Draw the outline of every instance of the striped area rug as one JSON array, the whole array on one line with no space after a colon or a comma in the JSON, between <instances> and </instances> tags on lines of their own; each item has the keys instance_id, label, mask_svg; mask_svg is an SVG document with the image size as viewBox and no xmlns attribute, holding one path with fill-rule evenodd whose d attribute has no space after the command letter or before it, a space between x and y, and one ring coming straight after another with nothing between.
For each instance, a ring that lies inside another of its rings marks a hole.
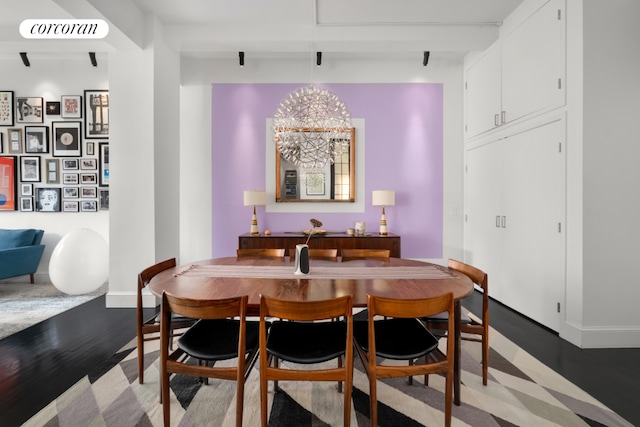
<instances>
[{"instance_id":1,"label":"striped area rug","mask_svg":"<svg viewBox=\"0 0 640 427\"><path fill-rule=\"evenodd\" d=\"M482 386L479 347L477 343L463 342L462 406L453 406L453 426L503 426L627 426L631 425L583 391L539 362L493 329L491 339L489 385ZM131 343L24 424L31 426L162 426L162 408L159 403L158 362L158 340L147 344L145 384L138 384L135 342ZM280 382L282 391L269 394L270 426L343 426L342 396L335 383ZM405 378L382 381L378 383L379 406L379 426L440 426L444 424L443 378L431 375L429 387L423 386L419 377L409 386ZM235 426L235 382L210 380L209 385L202 385L194 377L178 376L172 378L171 414L173 426ZM353 402L351 416L351 426L369 426L368 383L358 360L354 372ZM260 426L259 372L255 367L246 384L244 426Z\"/></svg>"}]
</instances>

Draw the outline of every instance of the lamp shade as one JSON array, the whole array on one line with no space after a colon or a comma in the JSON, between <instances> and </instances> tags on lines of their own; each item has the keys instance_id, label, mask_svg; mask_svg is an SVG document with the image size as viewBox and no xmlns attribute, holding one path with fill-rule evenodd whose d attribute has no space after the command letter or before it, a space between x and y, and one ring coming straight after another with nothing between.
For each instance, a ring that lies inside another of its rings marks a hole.
<instances>
[{"instance_id":1,"label":"lamp shade","mask_svg":"<svg viewBox=\"0 0 640 427\"><path fill-rule=\"evenodd\" d=\"M395 206L395 191L391 190L374 190L372 193L372 206Z\"/></svg>"},{"instance_id":2,"label":"lamp shade","mask_svg":"<svg viewBox=\"0 0 640 427\"><path fill-rule=\"evenodd\" d=\"M262 206L266 205L266 191L246 190L244 192L244 206Z\"/></svg>"}]
</instances>

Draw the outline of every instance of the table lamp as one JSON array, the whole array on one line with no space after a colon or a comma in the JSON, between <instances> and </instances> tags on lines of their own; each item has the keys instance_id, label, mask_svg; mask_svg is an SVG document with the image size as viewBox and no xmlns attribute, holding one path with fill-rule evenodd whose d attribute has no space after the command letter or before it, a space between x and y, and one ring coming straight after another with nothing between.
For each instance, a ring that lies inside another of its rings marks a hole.
<instances>
[{"instance_id":1,"label":"table lamp","mask_svg":"<svg viewBox=\"0 0 640 427\"><path fill-rule=\"evenodd\" d=\"M388 234L386 218L385 210L385 206L395 206L395 192L392 190L374 190L372 193L372 206L382 206L382 211L379 230L379 235L386 235Z\"/></svg>"},{"instance_id":2,"label":"table lamp","mask_svg":"<svg viewBox=\"0 0 640 427\"><path fill-rule=\"evenodd\" d=\"M253 211L250 229L250 234L253 236L257 236L260 234L259 232L256 214L256 206L262 206L266 205L266 191L246 190L244 192L244 206L253 206Z\"/></svg>"}]
</instances>

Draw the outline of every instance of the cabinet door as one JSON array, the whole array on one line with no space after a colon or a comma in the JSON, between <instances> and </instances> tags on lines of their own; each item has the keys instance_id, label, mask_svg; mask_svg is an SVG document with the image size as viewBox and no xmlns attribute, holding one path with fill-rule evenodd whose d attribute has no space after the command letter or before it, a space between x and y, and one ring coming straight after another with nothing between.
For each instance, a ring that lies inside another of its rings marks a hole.
<instances>
[{"instance_id":1,"label":"cabinet door","mask_svg":"<svg viewBox=\"0 0 640 427\"><path fill-rule=\"evenodd\" d=\"M564 79L565 75L565 11L564 0L551 0L502 40L502 106L505 122L509 122L536 112L560 106L565 103Z\"/></svg>"},{"instance_id":2,"label":"cabinet door","mask_svg":"<svg viewBox=\"0 0 640 427\"><path fill-rule=\"evenodd\" d=\"M466 71L465 89L466 105L466 137L472 137L492 129L499 125L495 122L496 116L501 110L500 90L501 84L500 57L500 49L499 45L495 45L487 50L486 54Z\"/></svg>"},{"instance_id":3,"label":"cabinet door","mask_svg":"<svg viewBox=\"0 0 640 427\"><path fill-rule=\"evenodd\" d=\"M565 191L564 121L558 121L528 131L503 140L503 187L502 207L506 220L502 239L503 249L502 272L503 288L500 297L503 303L556 331L559 327L560 316L557 310L558 303L563 302L565 285L564 226L565 211L564 207Z\"/></svg>"},{"instance_id":4,"label":"cabinet door","mask_svg":"<svg viewBox=\"0 0 640 427\"><path fill-rule=\"evenodd\" d=\"M489 293L493 297L501 301L502 293L502 283L501 279L502 263L502 235L500 226L502 187L502 165L501 142L497 141L493 143L477 148L468 151L466 160L465 187L465 262L478 267L487 273L489 278Z\"/></svg>"}]
</instances>

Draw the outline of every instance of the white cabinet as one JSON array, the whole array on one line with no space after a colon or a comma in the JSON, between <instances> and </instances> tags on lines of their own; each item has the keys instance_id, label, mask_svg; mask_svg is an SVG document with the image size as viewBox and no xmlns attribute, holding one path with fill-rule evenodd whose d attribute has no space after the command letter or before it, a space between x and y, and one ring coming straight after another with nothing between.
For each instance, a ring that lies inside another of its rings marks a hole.
<instances>
[{"instance_id":1,"label":"white cabinet","mask_svg":"<svg viewBox=\"0 0 640 427\"><path fill-rule=\"evenodd\" d=\"M476 62L470 65L465 71L466 127L466 137L470 138L517 120L564 105L565 101L565 0L550 0L516 28L497 42Z\"/></svg>"},{"instance_id":2,"label":"white cabinet","mask_svg":"<svg viewBox=\"0 0 640 427\"><path fill-rule=\"evenodd\" d=\"M490 296L514 309L554 330L559 330L559 305L564 301L565 241L564 225L565 211L565 121L560 120L466 151L465 207L465 260L488 273Z\"/></svg>"}]
</instances>

